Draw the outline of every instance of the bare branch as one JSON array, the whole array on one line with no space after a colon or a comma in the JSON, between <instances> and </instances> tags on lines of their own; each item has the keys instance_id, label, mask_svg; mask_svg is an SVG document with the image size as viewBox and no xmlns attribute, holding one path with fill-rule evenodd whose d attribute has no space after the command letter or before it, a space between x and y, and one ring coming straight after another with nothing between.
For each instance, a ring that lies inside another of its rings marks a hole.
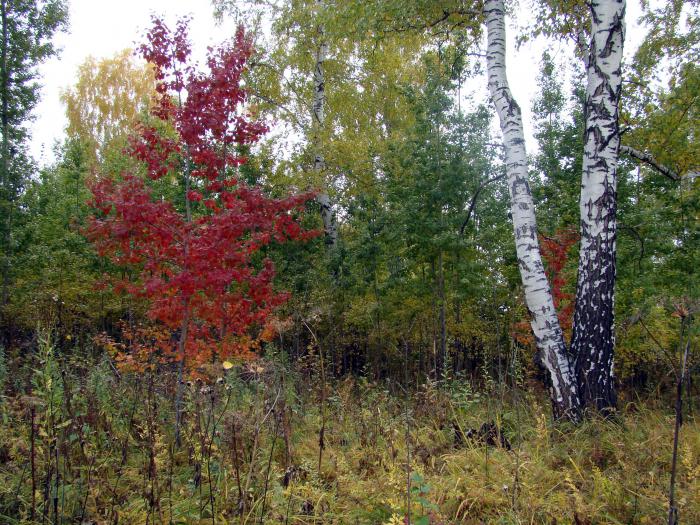
<instances>
[{"instance_id":1,"label":"bare branch","mask_svg":"<svg viewBox=\"0 0 700 525\"><path fill-rule=\"evenodd\" d=\"M618 228L622 231L626 231L630 233L639 241L640 245L640 253L637 262L638 270L640 274L642 270L642 262L644 257L645 251L645 247L644 240L637 230L629 226L622 224L618 224Z\"/></svg>"},{"instance_id":2,"label":"bare branch","mask_svg":"<svg viewBox=\"0 0 700 525\"><path fill-rule=\"evenodd\" d=\"M637 150L628 146L620 146L620 152L624 153L650 166L666 177L676 182L680 181L680 176L673 170L659 163L651 154Z\"/></svg>"},{"instance_id":3,"label":"bare branch","mask_svg":"<svg viewBox=\"0 0 700 525\"><path fill-rule=\"evenodd\" d=\"M468 210L467 215L460 229L460 235L464 235L464 232L469 222L474 209L478 198L483 189L489 184L505 177L507 173L503 173L503 174L493 177L482 182L476 191L471 201L470 206Z\"/></svg>"},{"instance_id":4,"label":"bare branch","mask_svg":"<svg viewBox=\"0 0 700 525\"><path fill-rule=\"evenodd\" d=\"M308 131L309 127L298 118L296 114L282 103L275 100L252 89L248 88L248 94L252 97L256 98L276 108L282 112L304 132Z\"/></svg>"}]
</instances>

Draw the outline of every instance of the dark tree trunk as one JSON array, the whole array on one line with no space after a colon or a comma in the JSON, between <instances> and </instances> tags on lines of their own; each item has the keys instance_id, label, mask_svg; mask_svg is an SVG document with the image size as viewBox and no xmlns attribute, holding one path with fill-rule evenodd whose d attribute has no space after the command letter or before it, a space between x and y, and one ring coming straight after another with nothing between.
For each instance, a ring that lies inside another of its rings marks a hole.
<instances>
[{"instance_id":1,"label":"dark tree trunk","mask_svg":"<svg viewBox=\"0 0 700 525\"><path fill-rule=\"evenodd\" d=\"M619 134L618 111L621 88L621 64L624 36L625 0L601 0L591 4L592 20L590 53L587 62L587 95L585 107L586 121L580 206L581 228L581 240L575 313L571 352L576 361L576 373L582 406L604 412L614 410L617 404L613 371L615 337L614 328L614 293L616 273L616 234L617 164L619 153Z\"/></svg>"}]
</instances>

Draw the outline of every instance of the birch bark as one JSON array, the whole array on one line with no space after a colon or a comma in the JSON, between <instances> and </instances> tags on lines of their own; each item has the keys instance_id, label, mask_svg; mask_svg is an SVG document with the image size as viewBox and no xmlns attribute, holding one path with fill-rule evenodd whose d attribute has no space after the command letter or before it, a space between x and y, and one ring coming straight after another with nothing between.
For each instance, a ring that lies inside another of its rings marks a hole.
<instances>
[{"instance_id":1,"label":"birch bark","mask_svg":"<svg viewBox=\"0 0 700 525\"><path fill-rule=\"evenodd\" d=\"M566 346L541 258L539 247L533 201L528 181L527 162L521 111L511 93L506 75L505 50L506 40L504 6L503 0L487 0L484 6L487 28L487 54L489 91L498 114L505 148L506 165L517 257L527 306L531 315L531 325L539 352L551 379L551 394L555 417L575 420L579 420L579 402L575 375L566 350Z\"/></svg>"},{"instance_id":2,"label":"birch bark","mask_svg":"<svg viewBox=\"0 0 700 525\"><path fill-rule=\"evenodd\" d=\"M585 106L586 125L585 130L580 204L581 236L576 302L571 350L576 359L576 370L582 405L602 411L613 409L616 405L613 364L615 338L614 329L614 291L616 272L616 229L617 167L620 145L618 122L618 110L621 88L621 66L624 38L625 0L598 0L591 3L592 35L587 64L587 96Z\"/></svg>"},{"instance_id":3,"label":"birch bark","mask_svg":"<svg viewBox=\"0 0 700 525\"><path fill-rule=\"evenodd\" d=\"M318 25L318 31L319 43L316 52L314 71L313 75L314 89L312 112L314 135L314 162L313 169L317 181L323 181L323 188L317 197L317 201L321 208L321 215L324 226L326 242L330 247L335 246L337 242L337 230L335 218L324 175L325 169L325 160L321 148L321 134L325 119L325 85L324 64L329 47L325 41L325 31L323 25ZM323 7L323 0L316 0L316 5L319 10Z\"/></svg>"}]
</instances>

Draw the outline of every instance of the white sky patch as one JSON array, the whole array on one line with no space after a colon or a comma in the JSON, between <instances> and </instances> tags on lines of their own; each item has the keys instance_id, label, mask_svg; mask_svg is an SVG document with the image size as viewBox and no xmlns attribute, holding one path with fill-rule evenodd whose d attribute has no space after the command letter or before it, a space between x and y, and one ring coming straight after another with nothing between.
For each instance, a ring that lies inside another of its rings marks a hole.
<instances>
[{"instance_id":1,"label":"white sky patch","mask_svg":"<svg viewBox=\"0 0 700 525\"><path fill-rule=\"evenodd\" d=\"M177 17L191 14L190 33L195 58L202 60L208 46L215 45L232 37L235 30L234 21L229 18L219 26L214 19L210 0L124 0L117 2L102 0L70 0L70 31L57 36L56 43L61 50L60 55L48 61L40 67L42 89L41 99L35 111L35 121L31 123L32 140L29 151L41 166L55 161L53 146L63 140L66 126L65 108L60 101L60 92L76 82L78 66L88 57L107 58L126 48L134 48L142 42L145 30L150 26L150 14L163 15L172 28ZM557 63L565 63L571 58L571 50L568 46L539 39L515 51L516 29L510 20L508 26L507 60L508 74L512 92L522 109L528 152L534 152L536 148L533 132L531 107L537 93L537 80L543 50L547 47ZM629 0L627 14L627 36L625 44L625 56L629 59L641 41L643 32L636 22L641 12L638 1ZM483 101L488 89L484 81L475 80L464 86L462 94L476 89L476 102ZM569 78L564 78L565 87Z\"/></svg>"},{"instance_id":2,"label":"white sky patch","mask_svg":"<svg viewBox=\"0 0 700 525\"><path fill-rule=\"evenodd\" d=\"M48 61L40 67L42 90L41 100L35 111L35 121L31 124L32 136L30 152L41 165L52 162L55 158L52 150L55 143L63 140L66 126L65 108L59 99L61 91L73 85L77 79L78 67L90 56L97 58L109 58L125 48L134 48L142 43L144 33L150 26L151 14L162 15L172 29L178 17L191 14L190 33L194 57L200 60L204 57L207 47L217 44L234 36L235 28L232 20L227 20L220 26L215 23L210 0L122 0L118 2L103 0L70 0L70 28L68 33L59 35L54 39L61 50L59 56Z\"/></svg>"}]
</instances>

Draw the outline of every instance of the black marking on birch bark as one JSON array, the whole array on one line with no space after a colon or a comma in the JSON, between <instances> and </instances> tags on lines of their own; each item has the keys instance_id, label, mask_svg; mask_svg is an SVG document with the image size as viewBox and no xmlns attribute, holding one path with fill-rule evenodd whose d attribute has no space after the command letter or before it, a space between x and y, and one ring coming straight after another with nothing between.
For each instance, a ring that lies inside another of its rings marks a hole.
<instances>
[{"instance_id":1,"label":"black marking on birch bark","mask_svg":"<svg viewBox=\"0 0 700 525\"><path fill-rule=\"evenodd\" d=\"M610 56L615 45L614 39L617 32L622 32L623 30L624 19L626 8L623 6L620 17L616 13L613 18L613 23L608 32L606 42L604 47L600 54L600 58L606 58Z\"/></svg>"},{"instance_id":2,"label":"black marking on birch bark","mask_svg":"<svg viewBox=\"0 0 700 525\"><path fill-rule=\"evenodd\" d=\"M624 1L605 0L591 5L593 25L588 68L588 85L593 87L587 98L585 107L586 129L581 203L581 246L571 351L576 357L576 373L583 405L604 411L615 407L616 401L612 367L614 360L614 287L616 271L615 256L616 230L616 169L619 146L618 107L621 89L620 68L624 38ZM597 43L604 39L600 50Z\"/></svg>"},{"instance_id":3,"label":"black marking on birch bark","mask_svg":"<svg viewBox=\"0 0 700 525\"><path fill-rule=\"evenodd\" d=\"M530 269L524 260L520 259L518 259L518 262L521 267L527 272L531 271L530 270Z\"/></svg>"},{"instance_id":4,"label":"black marking on birch bark","mask_svg":"<svg viewBox=\"0 0 700 525\"><path fill-rule=\"evenodd\" d=\"M618 128L617 124L614 124L609 127L612 128L608 133L608 135L599 148L599 152L605 150L612 139L619 138Z\"/></svg>"}]
</instances>

